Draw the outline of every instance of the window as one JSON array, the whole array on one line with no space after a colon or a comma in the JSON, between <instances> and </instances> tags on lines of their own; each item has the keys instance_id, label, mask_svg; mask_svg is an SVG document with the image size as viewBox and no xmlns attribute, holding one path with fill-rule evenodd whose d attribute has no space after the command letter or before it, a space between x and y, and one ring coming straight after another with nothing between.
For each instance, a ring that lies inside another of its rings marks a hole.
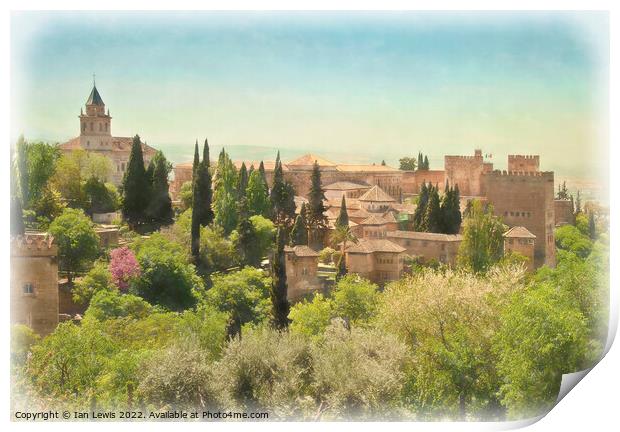
<instances>
[{"instance_id":1,"label":"window","mask_svg":"<svg viewBox=\"0 0 620 432\"><path fill-rule=\"evenodd\" d=\"M90 122L90 130L93 131L93 122Z\"/></svg>"},{"instance_id":2,"label":"window","mask_svg":"<svg viewBox=\"0 0 620 432\"><path fill-rule=\"evenodd\" d=\"M410 240L406 240L405 244L407 245L405 246L410 246L411 245L411 241Z\"/></svg>"},{"instance_id":3,"label":"window","mask_svg":"<svg viewBox=\"0 0 620 432\"><path fill-rule=\"evenodd\" d=\"M108 129L108 123L105 123L105 130L107 133Z\"/></svg>"},{"instance_id":4,"label":"window","mask_svg":"<svg viewBox=\"0 0 620 432\"><path fill-rule=\"evenodd\" d=\"M33 284L28 282L29 283L24 283L24 285L22 287L22 291L24 295L33 295L34 293L34 288Z\"/></svg>"}]
</instances>

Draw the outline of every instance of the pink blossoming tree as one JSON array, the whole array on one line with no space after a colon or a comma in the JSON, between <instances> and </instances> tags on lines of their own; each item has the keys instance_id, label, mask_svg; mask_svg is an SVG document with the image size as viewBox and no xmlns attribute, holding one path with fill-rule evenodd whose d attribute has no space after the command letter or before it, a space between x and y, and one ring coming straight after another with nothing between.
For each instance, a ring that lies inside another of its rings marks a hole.
<instances>
[{"instance_id":1,"label":"pink blossoming tree","mask_svg":"<svg viewBox=\"0 0 620 432\"><path fill-rule=\"evenodd\" d=\"M133 252L128 247L121 247L115 249L110 252L111 259L110 260L109 268L113 281L120 291L126 292L129 286L129 283L131 279L139 276L141 272L139 264Z\"/></svg>"}]
</instances>

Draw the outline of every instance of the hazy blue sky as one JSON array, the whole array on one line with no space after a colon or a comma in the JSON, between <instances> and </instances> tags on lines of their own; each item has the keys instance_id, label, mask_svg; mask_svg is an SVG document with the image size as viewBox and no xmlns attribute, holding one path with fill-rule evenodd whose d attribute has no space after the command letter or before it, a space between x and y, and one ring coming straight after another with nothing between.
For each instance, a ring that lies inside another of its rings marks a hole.
<instances>
[{"instance_id":1,"label":"hazy blue sky","mask_svg":"<svg viewBox=\"0 0 620 432\"><path fill-rule=\"evenodd\" d=\"M113 135L126 136L138 133L151 145L163 147L173 161L190 159L192 141L208 136L212 145L276 147L291 153L310 150L343 162L347 154L356 160L383 158L393 164L400 155L425 151L439 168L443 154L471 154L476 147L493 154L497 167L504 167L507 153L541 153L543 168L567 171L577 166L579 174L602 160L606 163L607 119L608 20L606 14L445 13L41 13L14 13L12 21L12 140L22 132L28 137L62 141L78 134L78 115L91 89L93 72L97 74L97 86L113 116ZM584 164L584 154L593 154L592 161Z\"/></svg>"}]
</instances>

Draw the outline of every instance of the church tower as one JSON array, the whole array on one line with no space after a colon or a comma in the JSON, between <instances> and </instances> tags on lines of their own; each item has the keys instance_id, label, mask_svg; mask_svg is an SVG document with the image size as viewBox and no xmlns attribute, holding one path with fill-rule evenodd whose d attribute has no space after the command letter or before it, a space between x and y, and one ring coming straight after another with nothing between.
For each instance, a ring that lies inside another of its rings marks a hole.
<instances>
[{"instance_id":1,"label":"church tower","mask_svg":"<svg viewBox=\"0 0 620 432\"><path fill-rule=\"evenodd\" d=\"M86 150L112 150L111 117L108 110L106 114L105 105L97 89L93 80L93 88L86 102L86 115L82 109L79 117L80 121L80 146Z\"/></svg>"}]
</instances>

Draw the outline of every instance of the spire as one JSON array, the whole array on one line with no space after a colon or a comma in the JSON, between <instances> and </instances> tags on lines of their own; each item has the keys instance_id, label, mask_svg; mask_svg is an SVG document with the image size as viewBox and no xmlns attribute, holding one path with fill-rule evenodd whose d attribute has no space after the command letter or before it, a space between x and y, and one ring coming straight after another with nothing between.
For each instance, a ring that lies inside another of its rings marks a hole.
<instances>
[{"instance_id":1,"label":"spire","mask_svg":"<svg viewBox=\"0 0 620 432\"><path fill-rule=\"evenodd\" d=\"M96 87L95 83L94 74L93 77L93 88L90 94L86 103L86 105L98 105L103 106L105 105Z\"/></svg>"}]
</instances>

